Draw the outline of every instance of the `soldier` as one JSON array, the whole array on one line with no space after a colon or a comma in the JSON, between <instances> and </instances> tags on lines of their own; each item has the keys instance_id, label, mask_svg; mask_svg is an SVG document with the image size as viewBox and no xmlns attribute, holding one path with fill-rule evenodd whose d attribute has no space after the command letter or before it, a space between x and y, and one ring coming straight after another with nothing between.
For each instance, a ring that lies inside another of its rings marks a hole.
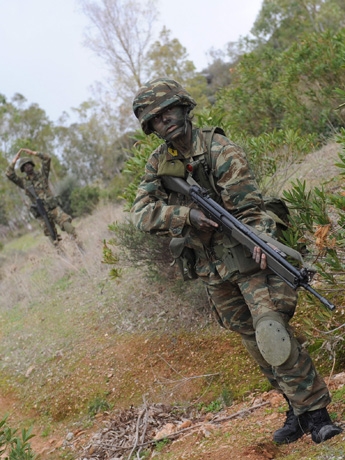
<instances>
[{"instance_id":1,"label":"soldier","mask_svg":"<svg viewBox=\"0 0 345 460\"><path fill-rule=\"evenodd\" d=\"M213 136L210 147L210 166L205 159L205 154L208 150L205 131L193 127L190 113L196 104L190 94L177 82L168 78L158 78L147 83L138 90L133 102L133 111L146 135L153 133L165 141L150 156L131 211L134 223L142 231L173 237L172 241L179 237L184 248L179 254L188 251L189 261L193 259L192 270L205 284L211 308L215 317L222 326L239 334L245 346L273 387L283 394L288 403L285 425L274 433L273 440L278 443L291 443L309 432L314 443L320 443L340 433L342 429L331 422L326 406L332 401L325 381L317 372L310 356L297 340L289 323L294 314L297 302L297 293L266 267L266 256L256 247L253 256L247 253L245 248L221 232L216 232L217 223L207 218L189 198L170 191L164 185L164 176L189 177L208 190L213 198L242 222L274 237L276 230L275 222L265 210L261 194L243 150L223 135L216 132Z\"/></svg>"},{"instance_id":2,"label":"soldier","mask_svg":"<svg viewBox=\"0 0 345 460\"><path fill-rule=\"evenodd\" d=\"M51 159L49 155L30 150L22 147L17 153L8 167L6 171L6 176L19 187L23 189L32 202L30 209L33 215L41 221L41 225L44 230L44 234L50 238L55 246L61 240L61 236L57 233L56 224L60 226L61 230L65 231L70 234L73 238L76 238L76 232L75 227L71 224L72 217L65 213L58 204L58 200L51 192L48 181ZM42 165L40 173L35 171L35 162L29 157L20 157L23 151L28 155L40 158ZM43 205L46 212L46 220L41 216L37 207L37 198L42 200ZM18 169L26 175L21 177L16 174L15 168L18 160Z\"/></svg>"}]
</instances>

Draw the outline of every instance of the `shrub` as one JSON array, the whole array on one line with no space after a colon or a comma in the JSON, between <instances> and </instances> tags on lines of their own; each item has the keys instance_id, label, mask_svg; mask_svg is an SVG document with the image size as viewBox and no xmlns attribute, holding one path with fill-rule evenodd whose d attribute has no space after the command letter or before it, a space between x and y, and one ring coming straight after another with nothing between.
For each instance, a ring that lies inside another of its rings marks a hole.
<instances>
[{"instance_id":1,"label":"shrub","mask_svg":"<svg viewBox=\"0 0 345 460\"><path fill-rule=\"evenodd\" d=\"M158 278L163 275L171 279L175 271L174 268L169 269L172 259L169 249L170 238L157 237L156 235L151 235L140 231L130 222L114 223L109 226L109 230L114 233L114 237L105 243L103 250L103 262L117 266L128 265L135 267L147 267L149 277ZM120 248L120 253L119 257L115 256L111 246ZM114 269L111 273L114 278L120 275L119 269Z\"/></svg>"},{"instance_id":2,"label":"shrub","mask_svg":"<svg viewBox=\"0 0 345 460\"><path fill-rule=\"evenodd\" d=\"M231 133L244 133L255 136L278 129L289 130L301 129L301 133L317 133L320 138L327 137L336 128L344 125L345 121L341 111L336 111L341 99L335 88L345 86L344 65L345 29L335 34L328 32L320 34L308 34L293 44L284 52L278 52L269 47L259 52L255 51L244 56L236 67L232 69L232 84L220 90L217 96L217 108L223 110L231 127Z\"/></svg>"},{"instance_id":3,"label":"shrub","mask_svg":"<svg viewBox=\"0 0 345 460\"><path fill-rule=\"evenodd\" d=\"M74 216L80 216L92 213L99 201L100 197L100 188L88 185L84 187L77 187L72 191L71 196L71 208Z\"/></svg>"},{"instance_id":4,"label":"shrub","mask_svg":"<svg viewBox=\"0 0 345 460\"><path fill-rule=\"evenodd\" d=\"M73 191L76 187L76 180L72 175L67 176L61 181L57 184L56 189L57 194L59 198L60 205L66 213L70 214L70 215L74 216L73 211L71 204L71 196Z\"/></svg>"}]
</instances>

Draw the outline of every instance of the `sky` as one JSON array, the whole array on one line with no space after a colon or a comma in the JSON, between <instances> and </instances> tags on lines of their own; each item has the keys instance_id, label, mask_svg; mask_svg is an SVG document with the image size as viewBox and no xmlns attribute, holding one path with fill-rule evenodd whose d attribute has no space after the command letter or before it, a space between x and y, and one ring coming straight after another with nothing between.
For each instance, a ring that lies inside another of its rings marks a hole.
<instances>
[{"instance_id":1,"label":"sky","mask_svg":"<svg viewBox=\"0 0 345 460\"><path fill-rule=\"evenodd\" d=\"M52 121L57 121L64 111L71 113L71 109L78 106L92 96L91 87L95 82L105 80L107 73L102 61L83 45L83 35L88 24L88 19L80 10L78 0L0 0L0 92L10 101L16 92L21 94L27 99L28 104L37 103L47 114ZM160 18L156 25L157 35L164 25L171 31L170 38L177 38L187 51L188 59L192 60L199 71L208 65L207 53L211 48L223 49L226 44L248 34L261 8L262 0L173 0L156 0Z\"/></svg>"}]
</instances>

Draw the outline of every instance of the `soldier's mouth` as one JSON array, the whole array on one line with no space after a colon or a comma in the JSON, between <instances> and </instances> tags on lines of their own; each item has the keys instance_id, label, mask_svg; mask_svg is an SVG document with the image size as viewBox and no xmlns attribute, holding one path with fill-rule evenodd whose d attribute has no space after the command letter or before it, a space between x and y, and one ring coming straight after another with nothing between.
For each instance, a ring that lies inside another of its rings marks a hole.
<instances>
[{"instance_id":1,"label":"soldier's mouth","mask_svg":"<svg viewBox=\"0 0 345 460\"><path fill-rule=\"evenodd\" d=\"M176 129L177 127L177 125L171 125L171 126L167 128L166 132L169 133Z\"/></svg>"}]
</instances>

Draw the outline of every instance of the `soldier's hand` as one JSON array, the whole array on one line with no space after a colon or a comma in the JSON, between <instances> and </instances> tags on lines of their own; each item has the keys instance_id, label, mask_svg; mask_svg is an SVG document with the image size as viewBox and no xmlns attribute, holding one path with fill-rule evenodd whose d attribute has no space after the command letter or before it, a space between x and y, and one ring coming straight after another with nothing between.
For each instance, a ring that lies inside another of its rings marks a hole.
<instances>
[{"instance_id":1,"label":"soldier's hand","mask_svg":"<svg viewBox=\"0 0 345 460\"><path fill-rule=\"evenodd\" d=\"M37 155L37 152L36 151L32 151L32 150L26 148L22 148L21 151L23 151L29 155L35 155L33 156Z\"/></svg>"},{"instance_id":2,"label":"soldier's hand","mask_svg":"<svg viewBox=\"0 0 345 460\"><path fill-rule=\"evenodd\" d=\"M20 149L16 154L12 161L13 164L15 164L18 160L21 154L22 149Z\"/></svg>"},{"instance_id":3,"label":"soldier's hand","mask_svg":"<svg viewBox=\"0 0 345 460\"><path fill-rule=\"evenodd\" d=\"M206 231L213 230L218 227L217 223L209 219L205 216L203 212L197 209L191 209L189 215L189 219L192 226L202 231Z\"/></svg>"},{"instance_id":4,"label":"soldier's hand","mask_svg":"<svg viewBox=\"0 0 345 460\"><path fill-rule=\"evenodd\" d=\"M252 258L259 264L261 269L263 270L267 268L267 259L266 254L261 251L261 248L256 246L255 248L254 246L253 254Z\"/></svg>"}]
</instances>

